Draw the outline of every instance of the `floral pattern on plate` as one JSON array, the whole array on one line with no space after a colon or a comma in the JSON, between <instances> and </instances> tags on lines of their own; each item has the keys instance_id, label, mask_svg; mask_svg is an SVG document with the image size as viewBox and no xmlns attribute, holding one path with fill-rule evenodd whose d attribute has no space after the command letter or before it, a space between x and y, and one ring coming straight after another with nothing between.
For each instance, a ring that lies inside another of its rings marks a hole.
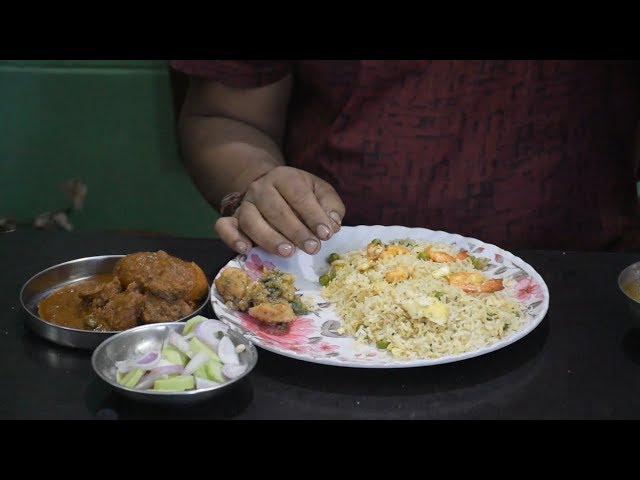
<instances>
[{"instance_id":1,"label":"floral pattern on plate","mask_svg":"<svg viewBox=\"0 0 640 480\"><path fill-rule=\"evenodd\" d=\"M426 366L458 361L488 353L504 347L520 339L529 333L542 321L548 309L549 301L549 291L543 279L532 267L516 256L496 246L455 234L419 228L372 226L345 227L329 241L323 243L322 252L313 256L297 251L291 258L285 259L270 254L259 248L254 248L246 255L241 255L232 260L222 269L233 266L244 269L254 280L259 278L264 269L277 268L294 275L296 288L313 307L311 312L298 318L284 327L273 327L259 321L248 314L228 309L213 284L211 298L214 311L220 319L236 326L257 345L275 353L309 362L356 368L400 368ZM356 344L353 338L343 334L341 329L342 323L331 303L321 296L318 277L326 271L325 252L336 252L341 253L362 248L373 238L379 238L383 241L406 238L424 241L445 243L491 260L484 271L494 276L512 280L515 297L527 306L526 327L494 343L479 349L459 354L429 359L403 360L395 359L385 351L372 346Z\"/></svg>"}]
</instances>

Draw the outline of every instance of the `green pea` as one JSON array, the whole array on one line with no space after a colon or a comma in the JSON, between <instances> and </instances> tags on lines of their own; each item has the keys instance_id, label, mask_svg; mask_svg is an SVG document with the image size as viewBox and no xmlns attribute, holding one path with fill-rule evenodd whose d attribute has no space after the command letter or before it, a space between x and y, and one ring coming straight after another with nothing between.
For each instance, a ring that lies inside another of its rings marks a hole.
<instances>
[{"instance_id":1,"label":"green pea","mask_svg":"<svg viewBox=\"0 0 640 480\"><path fill-rule=\"evenodd\" d=\"M484 270L487 266L490 260L489 258L478 257L472 256L474 255L469 255L469 257L475 269L482 270Z\"/></svg>"},{"instance_id":2,"label":"green pea","mask_svg":"<svg viewBox=\"0 0 640 480\"><path fill-rule=\"evenodd\" d=\"M379 349L386 349L390 343L389 341L384 340L380 340L376 342L376 347Z\"/></svg>"},{"instance_id":3,"label":"green pea","mask_svg":"<svg viewBox=\"0 0 640 480\"><path fill-rule=\"evenodd\" d=\"M324 286L328 285L331 280L330 276L326 274L319 276L319 283L323 286Z\"/></svg>"},{"instance_id":4,"label":"green pea","mask_svg":"<svg viewBox=\"0 0 640 480\"><path fill-rule=\"evenodd\" d=\"M334 262L335 261L340 259L340 255L339 254L334 252L335 253L332 253L328 256L327 261L330 264Z\"/></svg>"}]
</instances>

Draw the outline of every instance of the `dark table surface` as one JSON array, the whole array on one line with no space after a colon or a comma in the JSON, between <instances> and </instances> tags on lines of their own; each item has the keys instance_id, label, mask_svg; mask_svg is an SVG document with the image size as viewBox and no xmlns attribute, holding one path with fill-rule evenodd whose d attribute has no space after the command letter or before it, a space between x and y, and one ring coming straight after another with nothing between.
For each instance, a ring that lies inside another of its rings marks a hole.
<instances>
[{"instance_id":1,"label":"dark table surface","mask_svg":"<svg viewBox=\"0 0 640 480\"><path fill-rule=\"evenodd\" d=\"M80 257L162 249L200 264L211 280L234 254L215 239L187 239L111 233L64 233L21 230L0 235L0 419L444 419L617 419L640 418L640 333L631 327L627 308L617 286L617 276L625 266L640 259L639 254L536 251L513 251L540 272L550 289L550 307L545 319L532 333L505 348L486 355L455 363L411 369L354 369L307 363L259 349L259 362L251 374L227 392L207 402L187 407L158 407L120 397L94 375L90 361L91 352L65 348L41 339L26 328L18 293L26 280L41 270L58 263Z\"/></svg>"}]
</instances>

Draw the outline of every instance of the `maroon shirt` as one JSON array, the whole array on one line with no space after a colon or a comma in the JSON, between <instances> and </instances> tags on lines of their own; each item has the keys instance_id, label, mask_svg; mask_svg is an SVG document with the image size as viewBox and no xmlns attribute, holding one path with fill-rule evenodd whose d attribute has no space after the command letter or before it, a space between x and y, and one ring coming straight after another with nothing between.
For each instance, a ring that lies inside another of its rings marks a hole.
<instances>
[{"instance_id":1,"label":"maroon shirt","mask_svg":"<svg viewBox=\"0 0 640 480\"><path fill-rule=\"evenodd\" d=\"M333 184L346 205L345 224L379 224L429 228L469 236L507 248L608 249L637 226L636 169L633 160L634 129L640 116L638 68L634 63L586 61L172 61L175 68L189 74L214 79L230 86L244 88L266 85L293 73L295 81L284 151L287 164L311 172Z\"/></svg>"}]
</instances>

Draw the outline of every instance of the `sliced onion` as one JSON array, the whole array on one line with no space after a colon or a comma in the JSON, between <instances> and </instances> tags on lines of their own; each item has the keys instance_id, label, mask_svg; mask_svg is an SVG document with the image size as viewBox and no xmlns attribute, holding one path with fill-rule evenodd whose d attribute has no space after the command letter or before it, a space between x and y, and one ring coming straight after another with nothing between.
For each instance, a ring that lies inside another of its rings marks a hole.
<instances>
[{"instance_id":1,"label":"sliced onion","mask_svg":"<svg viewBox=\"0 0 640 480\"><path fill-rule=\"evenodd\" d=\"M116 366L120 374L128 372L136 368L143 369L145 373L135 386L136 389L148 389L152 388L156 380L178 374L191 375L209 360L211 359L211 352L192 352L188 339L196 338L217 353L222 363L222 374L229 380L237 378L246 372L248 366L240 364L240 358L233 342L227 334L230 327L221 321L212 319L206 319L196 324L193 330L186 335L182 335L174 331L170 332L163 342L160 351L154 351L148 352L133 360L116 362ZM168 344L171 344L190 359L185 367L171 363L162 357L162 351ZM207 378L195 377L196 389L202 389L213 388L224 383L211 380Z\"/></svg>"},{"instance_id":2,"label":"sliced onion","mask_svg":"<svg viewBox=\"0 0 640 480\"><path fill-rule=\"evenodd\" d=\"M208 361L211 357L209 353L202 351L194 356L185 367L183 374L186 375L190 375L202 365Z\"/></svg>"},{"instance_id":3,"label":"sliced onion","mask_svg":"<svg viewBox=\"0 0 640 480\"><path fill-rule=\"evenodd\" d=\"M238 355L236 351L233 343L228 336L224 335L220 342L218 349L218 355L223 363L229 365L236 365L240 364Z\"/></svg>"},{"instance_id":4,"label":"sliced onion","mask_svg":"<svg viewBox=\"0 0 640 480\"><path fill-rule=\"evenodd\" d=\"M176 331L171 331L168 338L168 342L173 345L188 356L192 357L193 355L190 349L189 343L185 340L183 336L175 332Z\"/></svg>"},{"instance_id":5,"label":"sliced onion","mask_svg":"<svg viewBox=\"0 0 640 480\"><path fill-rule=\"evenodd\" d=\"M208 319L205 321L197 325L201 325L205 323L215 327L216 330L225 333L229 330L229 326L223 322L219 320L213 319Z\"/></svg>"},{"instance_id":6,"label":"sliced onion","mask_svg":"<svg viewBox=\"0 0 640 480\"><path fill-rule=\"evenodd\" d=\"M214 320L207 320L197 324L194 330L194 333L198 339L214 350L217 350L220 342L220 340L217 335L218 332L226 333L228 330L228 326L220 321Z\"/></svg>"},{"instance_id":7,"label":"sliced onion","mask_svg":"<svg viewBox=\"0 0 640 480\"><path fill-rule=\"evenodd\" d=\"M178 365L168 365L164 366L158 367L150 371L143 375L139 382L136 384L135 388L142 389L146 389L150 388L157 379L165 377L171 374L181 374L184 370L182 366Z\"/></svg>"},{"instance_id":8,"label":"sliced onion","mask_svg":"<svg viewBox=\"0 0 640 480\"><path fill-rule=\"evenodd\" d=\"M211 380L203 378L196 376L195 379L196 384L196 388L199 389L209 388L221 385L221 384L222 383Z\"/></svg>"},{"instance_id":9,"label":"sliced onion","mask_svg":"<svg viewBox=\"0 0 640 480\"><path fill-rule=\"evenodd\" d=\"M222 369L222 373L228 378L233 379L238 377L244 373L247 367L246 365L236 365L226 364L228 365L223 365Z\"/></svg>"},{"instance_id":10,"label":"sliced onion","mask_svg":"<svg viewBox=\"0 0 640 480\"><path fill-rule=\"evenodd\" d=\"M156 367L160 367L177 365L165 359L161 359L158 363Z\"/></svg>"},{"instance_id":11,"label":"sliced onion","mask_svg":"<svg viewBox=\"0 0 640 480\"><path fill-rule=\"evenodd\" d=\"M160 359L160 355L159 352L153 351L152 351L144 355L144 357L136 362L141 366L145 366L150 365Z\"/></svg>"},{"instance_id":12,"label":"sliced onion","mask_svg":"<svg viewBox=\"0 0 640 480\"><path fill-rule=\"evenodd\" d=\"M121 361L116 362L116 367L120 373L126 373L134 369L139 368L145 370L150 370L156 367L161 360L161 356L159 352L155 351L151 351L138 358L133 360L129 360Z\"/></svg>"}]
</instances>

